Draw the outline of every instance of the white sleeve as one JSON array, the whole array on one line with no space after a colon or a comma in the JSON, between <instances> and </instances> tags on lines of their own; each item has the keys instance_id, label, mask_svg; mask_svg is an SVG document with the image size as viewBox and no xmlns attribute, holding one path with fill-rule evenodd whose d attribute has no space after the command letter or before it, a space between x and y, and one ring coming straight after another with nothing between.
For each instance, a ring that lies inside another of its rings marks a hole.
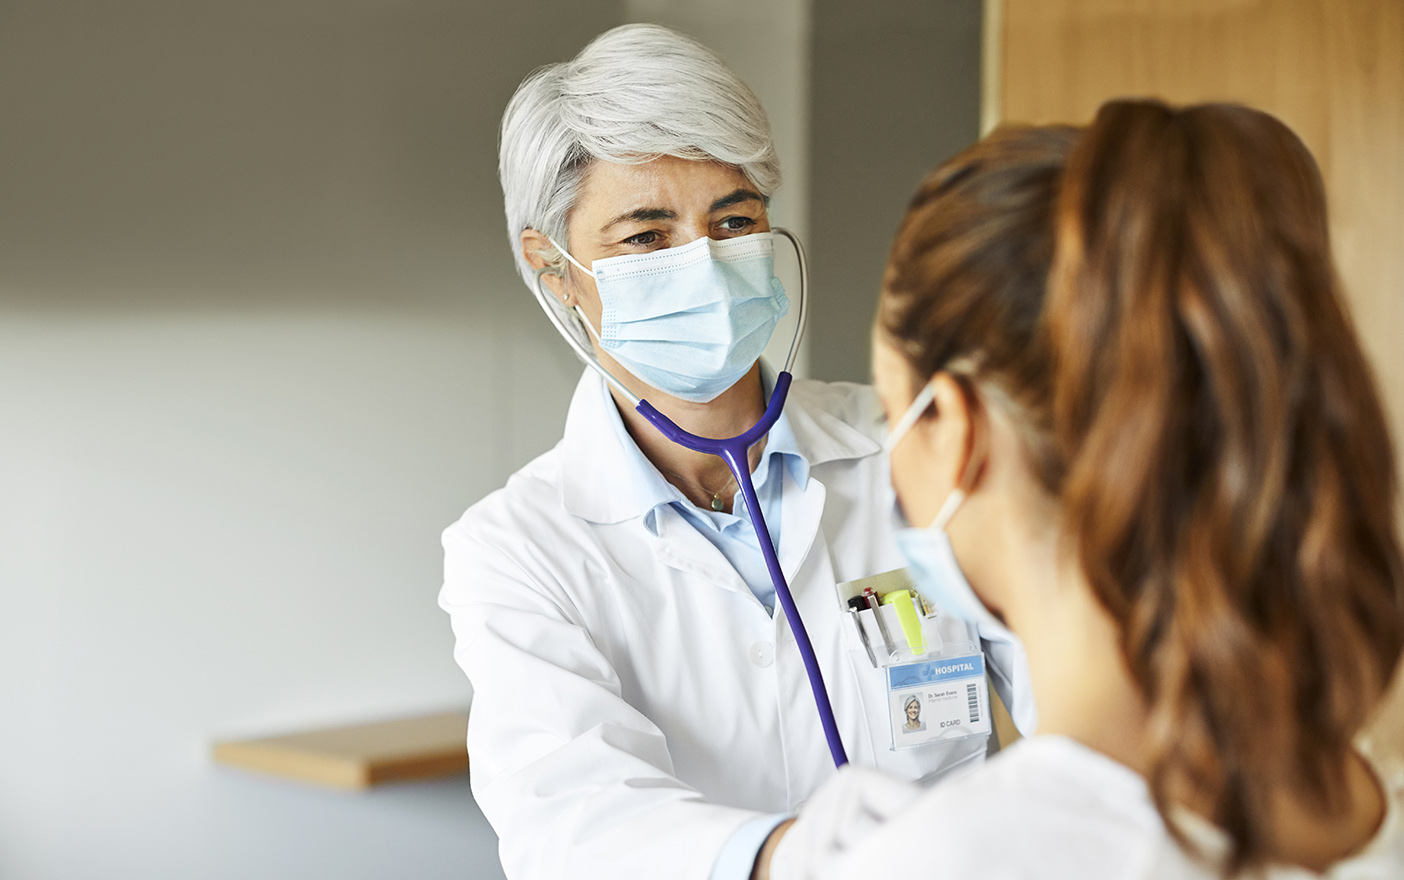
<instances>
[{"instance_id":1,"label":"white sleeve","mask_svg":"<svg viewBox=\"0 0 1404 880\"><path fill-rule=\"evenodd\" d=\"M697 791L677 779L662 731L622 698L618 675L598 649L558 585L535 579L504 551L474 538L461 524L445 531L445 582L438 601L450 615L456 638L455 657L475 688L467 737L474 797L500 837L500 857L509 880L564 878L674 877L707 880L716 857L735 830L762 813L705 802Z\"/></svg>"}]
</instances>

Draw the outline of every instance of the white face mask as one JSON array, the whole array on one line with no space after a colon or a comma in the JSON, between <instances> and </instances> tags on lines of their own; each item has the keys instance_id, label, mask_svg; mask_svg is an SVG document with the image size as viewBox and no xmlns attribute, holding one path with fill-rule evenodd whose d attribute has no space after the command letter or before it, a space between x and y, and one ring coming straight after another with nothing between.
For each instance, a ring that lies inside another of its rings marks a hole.
<instances>
[{"instance_id":1,"label":"white face mask","mask_svg":"<svg viewBox=\"0 0 1404 880\"><path fill-rule=\"evenodd\" d=\"M942 612L975 623L981 637L991 681L1021 734L1030 737L1037 726L1037 715L1026 653L1021 640L991 613L972 588L959 566L946 527L967 496L958 487L950 493L928 528L905 527L897 529L896 542L907 563L910 578L918 591ZM934 395L932 386L928 383L890 433L885 445L889 454L931 404Z\"/></svg>"},{"instance_id":2,"label":"white face mask","mask_svg":"<svg viewBox=\"0 0 1404 880\"><path fill-rule=\"evenodd\" d=\"M551 241L578 268L595 278L602 305L601 328L597 335L577 305L575 309L604 350L643 382L672 396L699 403L711 401L742 378L762 354L780 318L788 312L789 302L773 271L774 235L764 231L721 241L703 237L688 244L642 254L632 254L593 261L593 272Z\"/></svg>"}]
</instances>

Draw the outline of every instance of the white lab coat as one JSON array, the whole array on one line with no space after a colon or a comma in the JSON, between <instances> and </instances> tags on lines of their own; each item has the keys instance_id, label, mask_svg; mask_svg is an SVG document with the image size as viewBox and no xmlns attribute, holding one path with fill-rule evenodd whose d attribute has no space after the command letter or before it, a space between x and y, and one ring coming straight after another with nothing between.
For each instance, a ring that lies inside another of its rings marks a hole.
<instances>
[{"instance_id":1,"label":"white lab coat","mask_svg":"<svg viewBox=\"0 0 1404 880\"><path fill-rule=\"evenodd\" d=\"M632 492L629 466L609 418L599 378L587 370L574 395L562 441L472 508L444 533L445 579L439 603L451 615L458 661L475 687L468 736L473 793L499 836L501 861L509 878L707 878L719 849L742 823L760 814L792 812L834 772L803 665L783 613L768 614L721 553L669 506L659 510L656 538L643 525L646 503ZM954 767L971 769L983 760L983 743L960 741L891 752L884 672L872 668L838 598L836 584L902 567L892 535L894 498L879 441L880 410L871 388L796 380L785 408L792 430L812 469L806 487L785 476L778 555L818 656L850 761L929 781Z\"/></svg>"},{"instance_id":2,"label":"white lab coat","mask_svg":"<svg viewBox=\"0 0 1404 880\"><path fill-rule=\"evenodd\" d=\"M1191 856L1172 838L1154 804L1144 778L1127 767L1069 738L1042 734L1015 743L981 769L922 794L872 833L823 861L806 859L799 851L784 876L840 880L876 878L1019 880L1218 880L1224 875L1218 864L1227 853L1229 841L1224 833L1196 814L1180 811L1176 818L1193 849L1209 857L1207 862ZM1370 842L1320 875L1297 867L1271 865L1253 876L1263 880L1397 880L1404 876L1404 773L1397 764L1374 764L1386 798L1386 816ZM827 802L829 794L864 801L863 785L892 801L890 780L851 777L815 804Z\"/></svg>"}]
</instances>

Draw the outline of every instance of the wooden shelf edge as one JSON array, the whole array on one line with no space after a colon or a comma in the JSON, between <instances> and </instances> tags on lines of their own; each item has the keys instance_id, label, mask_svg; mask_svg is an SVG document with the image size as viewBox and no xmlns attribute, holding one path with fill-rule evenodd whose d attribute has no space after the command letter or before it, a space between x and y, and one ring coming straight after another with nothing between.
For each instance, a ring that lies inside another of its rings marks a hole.
<instances>
[{"instance_id":1,"label":"wooden shelf edge","mask_svg":"<svg viewBox=\"0 0 1404 880\"><path fill-rule=\"evenodd\" d=\"M361 791L377 785L443 778L467 771L466 733L467 711L437 713L390 720L315 729L260 738L215 742L211 753L215 763L266 775L346 791Z\"/></svg>"}]
</instances>

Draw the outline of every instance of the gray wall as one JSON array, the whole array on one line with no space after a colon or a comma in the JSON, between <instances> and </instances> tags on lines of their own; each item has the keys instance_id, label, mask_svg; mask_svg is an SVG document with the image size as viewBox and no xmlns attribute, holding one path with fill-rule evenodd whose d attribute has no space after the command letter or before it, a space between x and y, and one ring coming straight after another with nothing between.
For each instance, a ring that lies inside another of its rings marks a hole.
<instances>
[{"instance_id":1,"label":"gray wall","mask_svg":"<svg viewBox=\"0 0 1404 880\"><path fill-rule=\"evenodd\" d=\"M869 381L869 333L884 263L894 230L916 185L929 169L979 137L981 0L896 0L865 4L850 0L814 0L812 11L810 261L814 276L815 306L810 324L810 374L820 379Z\"/></svg>"}]
</instances>

